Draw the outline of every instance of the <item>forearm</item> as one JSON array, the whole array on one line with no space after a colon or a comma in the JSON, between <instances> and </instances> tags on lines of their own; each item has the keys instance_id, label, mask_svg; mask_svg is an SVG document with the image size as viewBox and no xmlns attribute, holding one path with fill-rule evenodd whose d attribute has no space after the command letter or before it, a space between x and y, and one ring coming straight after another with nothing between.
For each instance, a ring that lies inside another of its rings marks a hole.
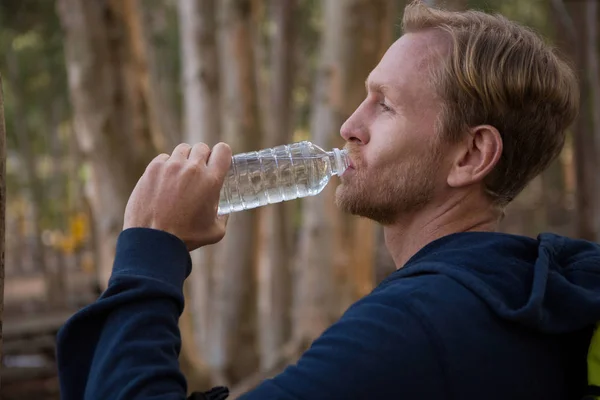
<instances>
[{"instance_id":1,"label":"forearm","mask_svg":"<svg viewBox=\"0 0 600 400\"><path fill-rule=\"evenodd\" d=\"M181 344L178 323L184 304L182 290L183 282L191 267L188 253L183 243L173 236L162 232L145 229L134 229L123 233L119 239L113 272L106 292L94 303L78 312L65 324L58 337L57 352L62 398L66 400L75 399L184 399L186 394L186 382L179 369L178 358Z\"/></svg>"}]
</instances>

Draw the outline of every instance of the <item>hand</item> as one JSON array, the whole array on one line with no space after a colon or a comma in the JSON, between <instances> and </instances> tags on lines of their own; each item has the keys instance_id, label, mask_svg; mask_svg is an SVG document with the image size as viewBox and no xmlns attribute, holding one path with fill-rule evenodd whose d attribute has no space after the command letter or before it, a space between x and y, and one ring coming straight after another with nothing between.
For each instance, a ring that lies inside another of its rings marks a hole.
<instances>
[{"instance_id":1,"label":"hand","mask_svg":"<svg viewBox=\"0 0 600 400\"><path fill-rule=\"evenodd\" d=\"M130 196L125 212L124 229L142 227L165 231L174 235L181 239L190 251L205 245L216 243L224 237L227 217L217 217L217 211L220 193L225 177L230 167L232 154L230 147L222 142L218 144L211 150L204 142L194 145L180 144L174 150L171 156L164 154L157 156L149 165Z\"/></svg>"}]
</instances>

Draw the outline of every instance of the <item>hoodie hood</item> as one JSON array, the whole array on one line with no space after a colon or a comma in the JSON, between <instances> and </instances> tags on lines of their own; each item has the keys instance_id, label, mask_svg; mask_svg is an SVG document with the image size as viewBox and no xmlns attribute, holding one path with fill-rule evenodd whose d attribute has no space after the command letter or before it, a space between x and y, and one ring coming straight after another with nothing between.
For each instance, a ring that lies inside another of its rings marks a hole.
<instances>
[{"instance_id":1,"label":"hoodie hood","mask_svg":"<svg viewBox=\"0 0 600 400\"><path fill-rule=\"evenodd\" d=\"M411 258L402 269L391 275L388 279L394 279L427 273L439 273L448 276L467 288L480 298L500 317L545 333L558 334L577 331L600 322L600 245L588 241L571 239L553 234L540 234L537 239L509 234L485 232L465 232L446 236L427 245Z\"/></svg>"}]
</instances>

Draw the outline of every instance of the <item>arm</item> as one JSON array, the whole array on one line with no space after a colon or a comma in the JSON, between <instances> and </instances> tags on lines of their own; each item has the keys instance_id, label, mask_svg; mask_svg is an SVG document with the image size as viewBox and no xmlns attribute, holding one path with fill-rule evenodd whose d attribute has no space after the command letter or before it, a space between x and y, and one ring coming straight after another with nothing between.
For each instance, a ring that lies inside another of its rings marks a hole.
<instances>
[{"instance_id":1,"label":"arm","mask_svg":"<svg viewBox=\"0 0 600 400\"><path fill-rule=\"evenodd\" d=\"M187 151L178 147L171 158L161 156L151 163L132 194L126 210L124 230L119 239L113 271L108 288L98 301L80 311L68 321L59 334L57 350L61 393L64 400L116 400L185 399L186 384L178 365L180 338L177 322L183 308L182 284L190 271L189 250L220 240L224 234L224 222L216 217L216 209L220 188L231 159L231 152L215 149L208 160L208 152L188 146ZM444 398L443 381L432 334L410 309L411 295L400 285L389 285L357 303L308 350L296 365L244 396L248 400L297 400L387 398Z\"/></svg>"},{"instance_id":2,"label":"arm","mask_svg":"<svg viewBox=\"0 0 600 400\"><path fill-rule=\"evenodd\" d=\"M184 306L182 289L184 279L190 273L191 263L184 243L170 234L150 229L130 229L123 232L119 238L113 271L107 289L96 302L76 313L59 332L57 343L58 368L62 399L66 400L85 399L186 399L186 382L179 369L178 358L181 345L178 321Z\"/></svg>"},{"instance_id":3,"label":"arm","mask_svg":"<svg viewBox=\"0 0 600 400\"><path fill-rule=\"evenodd\" d=\"M65 325L58 336L57 349L58 368L62 399L69 400L93 399L114 400L185 399L186 383L177 365L181 342L177 323L183 308L182 284L192 268L188 252L202 246L218 242L224 237L226 220L216 216L220 189L231 162L231 149L223 144L216 145L212 151L203 143L192 146L183 144L176 147L172 155L161 154L150 163L132 193L125 211L123 232L119 238L113 270L107 289L97 301L74 315Z\"/></svg>"},{"instance_id":4,"label":"arm","mask_svg":"<svg viewBox=\"0 0 600 400\"><path fill-rule=\"evenodd\" d=\"M59 333L58 354L62 399L186 399L186 384L178 365L180 339L177 321L183 309L183 281L190 271L190 259L183 242L168 233L147 229L131 229L123 232L119 239L113 272L108 289L97 302L77 313ZM296 365L289 367L281 374L242 397L246 400L295 400L393 398L444 398L443 377L432 335L412 312L409 305L411 296L401 285L390 285L361 300L348 310L341 319L324 333L302 357Z\"/></svg>"}]
</instances>

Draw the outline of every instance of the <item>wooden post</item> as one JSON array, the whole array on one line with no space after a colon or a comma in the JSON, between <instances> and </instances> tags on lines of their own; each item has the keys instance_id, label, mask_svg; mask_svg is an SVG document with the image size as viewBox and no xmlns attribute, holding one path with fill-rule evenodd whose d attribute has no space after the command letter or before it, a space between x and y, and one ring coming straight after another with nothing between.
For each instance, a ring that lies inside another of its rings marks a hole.
<instances>
[{"instance_id":1,"label":"wooden post","mask_svg":"<svg viewBox=\"0 0 600 400\"><path fill-rule=\"evenodd\" d=\"M2 359L2 328L4 305L4 272L5 250L5 216L6 194L6 137L4 115L3 93L2 86L2 78L0 74L0 363Z\"/></svg>"}]
</instances>

